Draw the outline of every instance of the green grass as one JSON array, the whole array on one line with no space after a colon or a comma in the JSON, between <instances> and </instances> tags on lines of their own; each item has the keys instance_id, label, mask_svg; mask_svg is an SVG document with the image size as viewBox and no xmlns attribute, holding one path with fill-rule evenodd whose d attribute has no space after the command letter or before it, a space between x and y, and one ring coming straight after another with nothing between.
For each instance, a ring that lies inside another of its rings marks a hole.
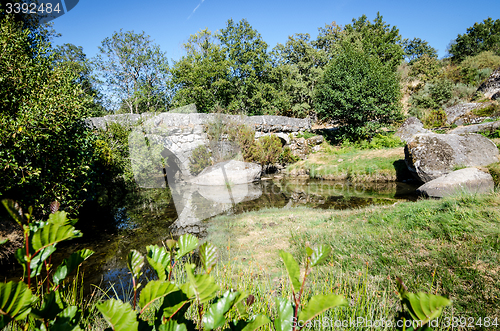
<instances>
[{"instance_id":1,"label":"green grass","mask_svg":"<svg viewBox=\"0 0 500 331\"><path fill-rule=\"evenodd\" d=\"M398 177L398 163L404 159L404 152L402 147L373 150L361 150L355 147L333 147L327 143L323 143L321 151L310 155L308 159L296 163L291 165L287 168L288 173L300 171L308 173L310 178L337 180L350 180L354 182L365 181L395 181Z\"/></svg>"},{"instance_id":2,"label":"green grass","mask_svg":"<svg viewBox=\"0 0 500 331\"><path fill-rule=\"evenodd\" d=\"M453 300L453 309L447 309L444 316L500 317L500 207L500 194L478 196L465 194L440 200L424 200L414 203L408 202L387 206L344 211L316 210L305 208L283 209L272 209L232 216L217 217L210 222L207 240L223 248L221 254L223 264L221 276L229 282L236 282L247 279L241 283L266 302L262 307L273 306L272 294L288 286L278 256L278 249L286 249L301 261L305 258L303 247L307 242L311 245L329 244L333 249L332 257L325 266L313 272L310 293L336 292L345 294L351 301L351 307L336 312L345 316L371 316L375 318L392 318L398 307L398 300L394 292L393 279L399 275L412 291L423 291L444 295Z\"/></svg>"}]
</instances>

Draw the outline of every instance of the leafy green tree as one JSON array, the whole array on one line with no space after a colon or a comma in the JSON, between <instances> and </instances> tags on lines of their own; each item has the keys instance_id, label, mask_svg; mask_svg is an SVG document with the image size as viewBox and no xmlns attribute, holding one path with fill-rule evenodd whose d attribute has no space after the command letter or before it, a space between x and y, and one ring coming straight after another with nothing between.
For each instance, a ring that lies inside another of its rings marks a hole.
<instances>
[{"instance_id":1,"label":"leafy green tree","mask_svg":"<svg viewBox=\"0 0 500 331\"><path fill-rule=\"evenodd\" d=\"M174 63L171 70L173 83L176 87L177 92L173 98L173 105L176 107L195 103L199 112L209 112L213 111L216 105L226 107L229 103L231 91L230 74L230 65L218 41L207 28L190 37L188 41L184 46L187 54L178 61Z\"/></svg>"},{"instance_id":2,"label":"leafy green tree","mask_svg":"<svg viewBox=\"0 0 500 331\"><path fill-rule=\"evenodd\" d=\"M363 15L357 19L353 19L351 24L346 25L344 29L346 33L346 38L354 39L357 43L361 42L361 47L365 53L377 56L384 65L388 65L391 69L396 70L397 66L403 61L404 52L401 46L401 37L399 33L399 29L395 26L391 26L384 21L382 16L378 12L376 17L373 21L373 23L368 20L366 15Z\"/></svg>"},{"instance_id":3,"label":"leafy green tree","mask_svg":"<svg viewBox=\"0 0 500 331\"><path fill-rule=\"evenodd\" d=\"M84 91L81 85L75 83L77 77L74 71L65 66L54 66L54 55L49 45L40 38L36 44L29 37L30 31L22 28L22 25L7 17L2 20L0 26L0 117L0 195L13 198L45 209L51 201L57 200L63 203L64 207L77 207L92 189L92 162L94 155L92 143L94 138L93 133L87 130L80 120L90 115L89 109L93 101Z\"/></svg>"},{"instance_id":4,"label":"leafy green tree","mask_svg":"<svg viewBox=\"0 0 500 331\"><path fill-rule=\"evenodd\" d=\"M95 80L92 76L92 66L81 46L77 46L67 43L67 44L56 46L54 50L54 60L57 65L64 66L75 73L76 75L75 83L81 86L87 95L88 95L94 99L94 105L92 108L92 116L101 116L105 110L102 104L102 96L97 89Z\"/></svg>"},{"instance_id":5,"label":"leafy green tree","mask_svg":"<svg viewBox=\"0 0 500 331\"><path fill-rule=\"evenodd\" d=\"M315 110L321 118L334 121L341 125L338 131L340 139L358 140L372 136L377 128L393 122L402 118L401 108L399 103L400 97L400 88L397 76L389 67L383 64L377 56L372 56L352 47L346 47L345 51L333 58L331 62L326 66L324 74L316 88L315 95Z\"/></svg>"},{"instance_id":6,"label":"leafy green tree","mask_svg":"<svg viewBox=\"0 0 500 331\"><path fill-rule=\"evenodd\" d=\"M102 80L102 87L115 111L121 108L130 113L141 113L149 111L161 111L167 108L170 100L169 71L168 61L165 54L144 32L137 34L132 31L122 32L124 31L114 32L111 38L105 38L99 48L100 53L95 60L95 67Z\"/></svg>"},{"instance_id":7,"label":"leafy green tree","mask_svg":"<svg viewBox=\"0 0 500 331\"><path fill-rule=\"evenodd\" d=\"M448 51L454 62L460 62L468 56L474 56L484 51L492 50L495 54L500 55L500 19L494 20L489 17L489 18L480 23L475 22L473 26L468 28L466 33L459 35L450 46Z\"/></svg>"},{"instance_id":8,"label":"leafy green tree","mask_svg":"<svg viewBox=\"0 0 500 331\"><path fill-rule=\"evenodd\" d=\"M267 52L267 43L263 41L261 35L244 19L236 23L231 19L228 20L226 28L222 29L218 35L222 49L226 57L230 64L230 78L233 91L231 100L227 108L233 111L241 111L248 114L255 114L260 113L262 109L270 107L269 102L272 98L273 87L267 81L267 74L270 69L269 56Z\"/></svg>"},{"instance_id":9,"label":"leafy green tree","mask_svg":"<svg viewBox=\"0 0 500 331\"><path fill-rule=\"evenodd\" d=\"M413 40L405 39L402 44L403 46L405 60L410 63L414 63L415 61L419 59L426 54L430 58L437 59L437 50L430 46L427 41L417 38L411 39Z\"/></svg>"},{"instance_id":10,"label":"leafy green tree","mask_svg":"<svg viewBox=\"0 0 500 331\"><path fill-rule=\"evenodd\" d=\"M291 109L291 116L304 117L311 113L313 106L313 94L314 88L322 74L324 66L328 60L325 51L314 47L311 42L309 34L297 34L293 36L289 36L288 41L284 44L278 44L273 51L277 65L286 66L288 77L288 88L286 89L290 97Z\"/></svg>"}]
</instances>

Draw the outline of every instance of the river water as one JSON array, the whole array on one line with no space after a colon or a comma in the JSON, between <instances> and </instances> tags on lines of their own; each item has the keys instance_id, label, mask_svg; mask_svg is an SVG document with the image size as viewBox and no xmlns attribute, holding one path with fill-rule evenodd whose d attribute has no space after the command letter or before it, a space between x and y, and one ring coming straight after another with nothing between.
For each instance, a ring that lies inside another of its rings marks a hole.
<instances>
[{"instance_id":1,"label":"river water","mask_svg":"<svg viewBox=\"0 0 500 331\"><path fill-rule=\"evenodd\" d=\"M222 214L236 214L266 208L292 208L300 206L325 209L346 209L359 208L370 205L386 205L401 201L412 201L417 199L414 186L399 182L381 183L355 183L314 180L275 180L265 178L261 181L241 188L237 186L225 188L219 191L211 187L204 188L183 186L170 189L143 189L132 198L114 211L112 229L103 230L100 226L83 227L84 237L76 241L70 242L57 251L60 255L54 258L58 260L69 255L73 251L85 248L94 250L95 254L83 263L81 270L84 274L85 283L88 291L91 283L106 289L110 283L118 287L128 283L130 277L126 265L127 254L132 248L144 253L148 245L158 244L181 233L191 232L201 237L207 232L207 219ZM79 219L80 224L97 224L96 215L88 212ZM2 275L7 276L21 272L18 267L10 270L2 270Z\"/></svg>"}]
</instances>

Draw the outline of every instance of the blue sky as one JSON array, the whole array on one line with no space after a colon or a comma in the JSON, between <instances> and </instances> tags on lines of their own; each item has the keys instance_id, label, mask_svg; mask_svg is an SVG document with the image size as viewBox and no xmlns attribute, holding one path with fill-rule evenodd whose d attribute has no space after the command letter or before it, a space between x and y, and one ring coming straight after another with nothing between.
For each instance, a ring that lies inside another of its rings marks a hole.
<instances>
[{"instance_id":1,"label":"blue sky","mask_svg":"<svg viewBox=\"0 0 500 331\"><path fill-rule=\"evenodd\" d=\"M496 1L465 1L461 0L451 1L357 1L351 0L323 1L239 0L150 0L137 1L121 0L80 0L77 6L68 13L54 20L54 29L63 36L54 40L54 44L70 43L83 47L84 52L90 57L96 55L102 40L120 29L138 32L145 31L166 52L169 59L178 60L184 53L181 45L188 40L189 36L206 27L212 31L224 28L228 19L239 20L245 18L260 34L272 49L278 42L285 43L288 36L297 33L309 33L314 39L318 33L318 28L333 21L344 26L365 13L371 22L379 11L387 23L398 27L402 36L410 39L417 37L428 41L430 45L437 49L440 58L445 55L448 44L460 34L465 33L468 27L489 17L496 19L500 18L500 4Z\"/></svg>"}]
</instances>

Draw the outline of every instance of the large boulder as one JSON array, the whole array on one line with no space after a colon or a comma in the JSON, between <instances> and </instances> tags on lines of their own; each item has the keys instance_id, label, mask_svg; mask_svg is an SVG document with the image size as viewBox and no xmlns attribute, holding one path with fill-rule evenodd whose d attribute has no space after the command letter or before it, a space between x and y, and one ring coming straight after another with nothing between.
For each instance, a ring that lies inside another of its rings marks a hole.
<instances>
[{"instance_id":1,"label":"large boulder","mask_svg":"<svg viewBox=\"0 0 500 331\"><path fill-rule=\"evenodd\" d=\"M492 99L494 95L496 99L497 98L500 91L500 67L493 71L493 72L488 79L483 82L479 87L477 91L483 93L485 97L491 99Z\"/></svg>"},{"instance_id":2,"label":"large boulder","mask_svg":"<svg viewBox=\"0 0 500 331\"><path fill-rule=\"evenodd\" d=\"M407 142L411 141L414 135L421 133L430 133L432 132L426 129L425 129L423 124L418 118L414 117L410 117L405 121L397 131L395 135L399 137L402 141Z\"/></svg>"},{"instance_id":3,"label":"large boulder","mask_svg":"<svg viewBox=\"0 0 500 331\"><path fill-rule=\"evenodd\" d=\"M489 122L484 123L480 124L464 126L458 127L448 132L450 134L462 134L469 133L490 132L494 132L498 129L500 128L500 119L499 121Z\"/></svg>"},{"instance_id":4,"label":"large boulder","mask_svg":"<svg viewBox=\"0 0 500 331\"><path fill-rule=\"evenodd\" d=\"M213 166L208 167L201 172L198 176L190 180L191 183L199 185L212 186L229 186L250 183L259 180L262 172L262 167L257 164L233 160L229 161L221 162Z\"/></svg>"},{"instance_id":5,"label":"large boulder","mask_svg":"<svg viewBox=\"0 0 500 331\"><path fill-rule=\"evenodd\" d=\"M482 103L461 103L445 109L444 110L447 116L446 119L446 124L450 125L451 124L455 123L456 120L473 111L473 110L482 108L486 106L488 104Z\"/></svg>"},{"instance_id":6,"label":"large boulder","mask_svg":"<svg viewBox=\"0 0 500 331\"><path fill-rule=\"evenodd\" d=\"M494 183L491 175L476 168L467 168L455 171L428 182L418 188L417 193L430 197L440 198L451 195L463 192L478 193L486 193L494 191Z\"/></svg>"},{"instance_id":7,"label":"large boulder","mask_svg":"<svg viewBox=\"0 0 500 331\"><path fill-rule=\"evenodd\" d=\"M444 175L452 172L455 167L464 167L485 166L492 163L498 162L499 151L496 145L484 136L477 134L468 134L464 135L424 133L425 134L418 134L405 146L405 161L409 169L415 177L425 183Z\"/></svg>"}]
</instances>

